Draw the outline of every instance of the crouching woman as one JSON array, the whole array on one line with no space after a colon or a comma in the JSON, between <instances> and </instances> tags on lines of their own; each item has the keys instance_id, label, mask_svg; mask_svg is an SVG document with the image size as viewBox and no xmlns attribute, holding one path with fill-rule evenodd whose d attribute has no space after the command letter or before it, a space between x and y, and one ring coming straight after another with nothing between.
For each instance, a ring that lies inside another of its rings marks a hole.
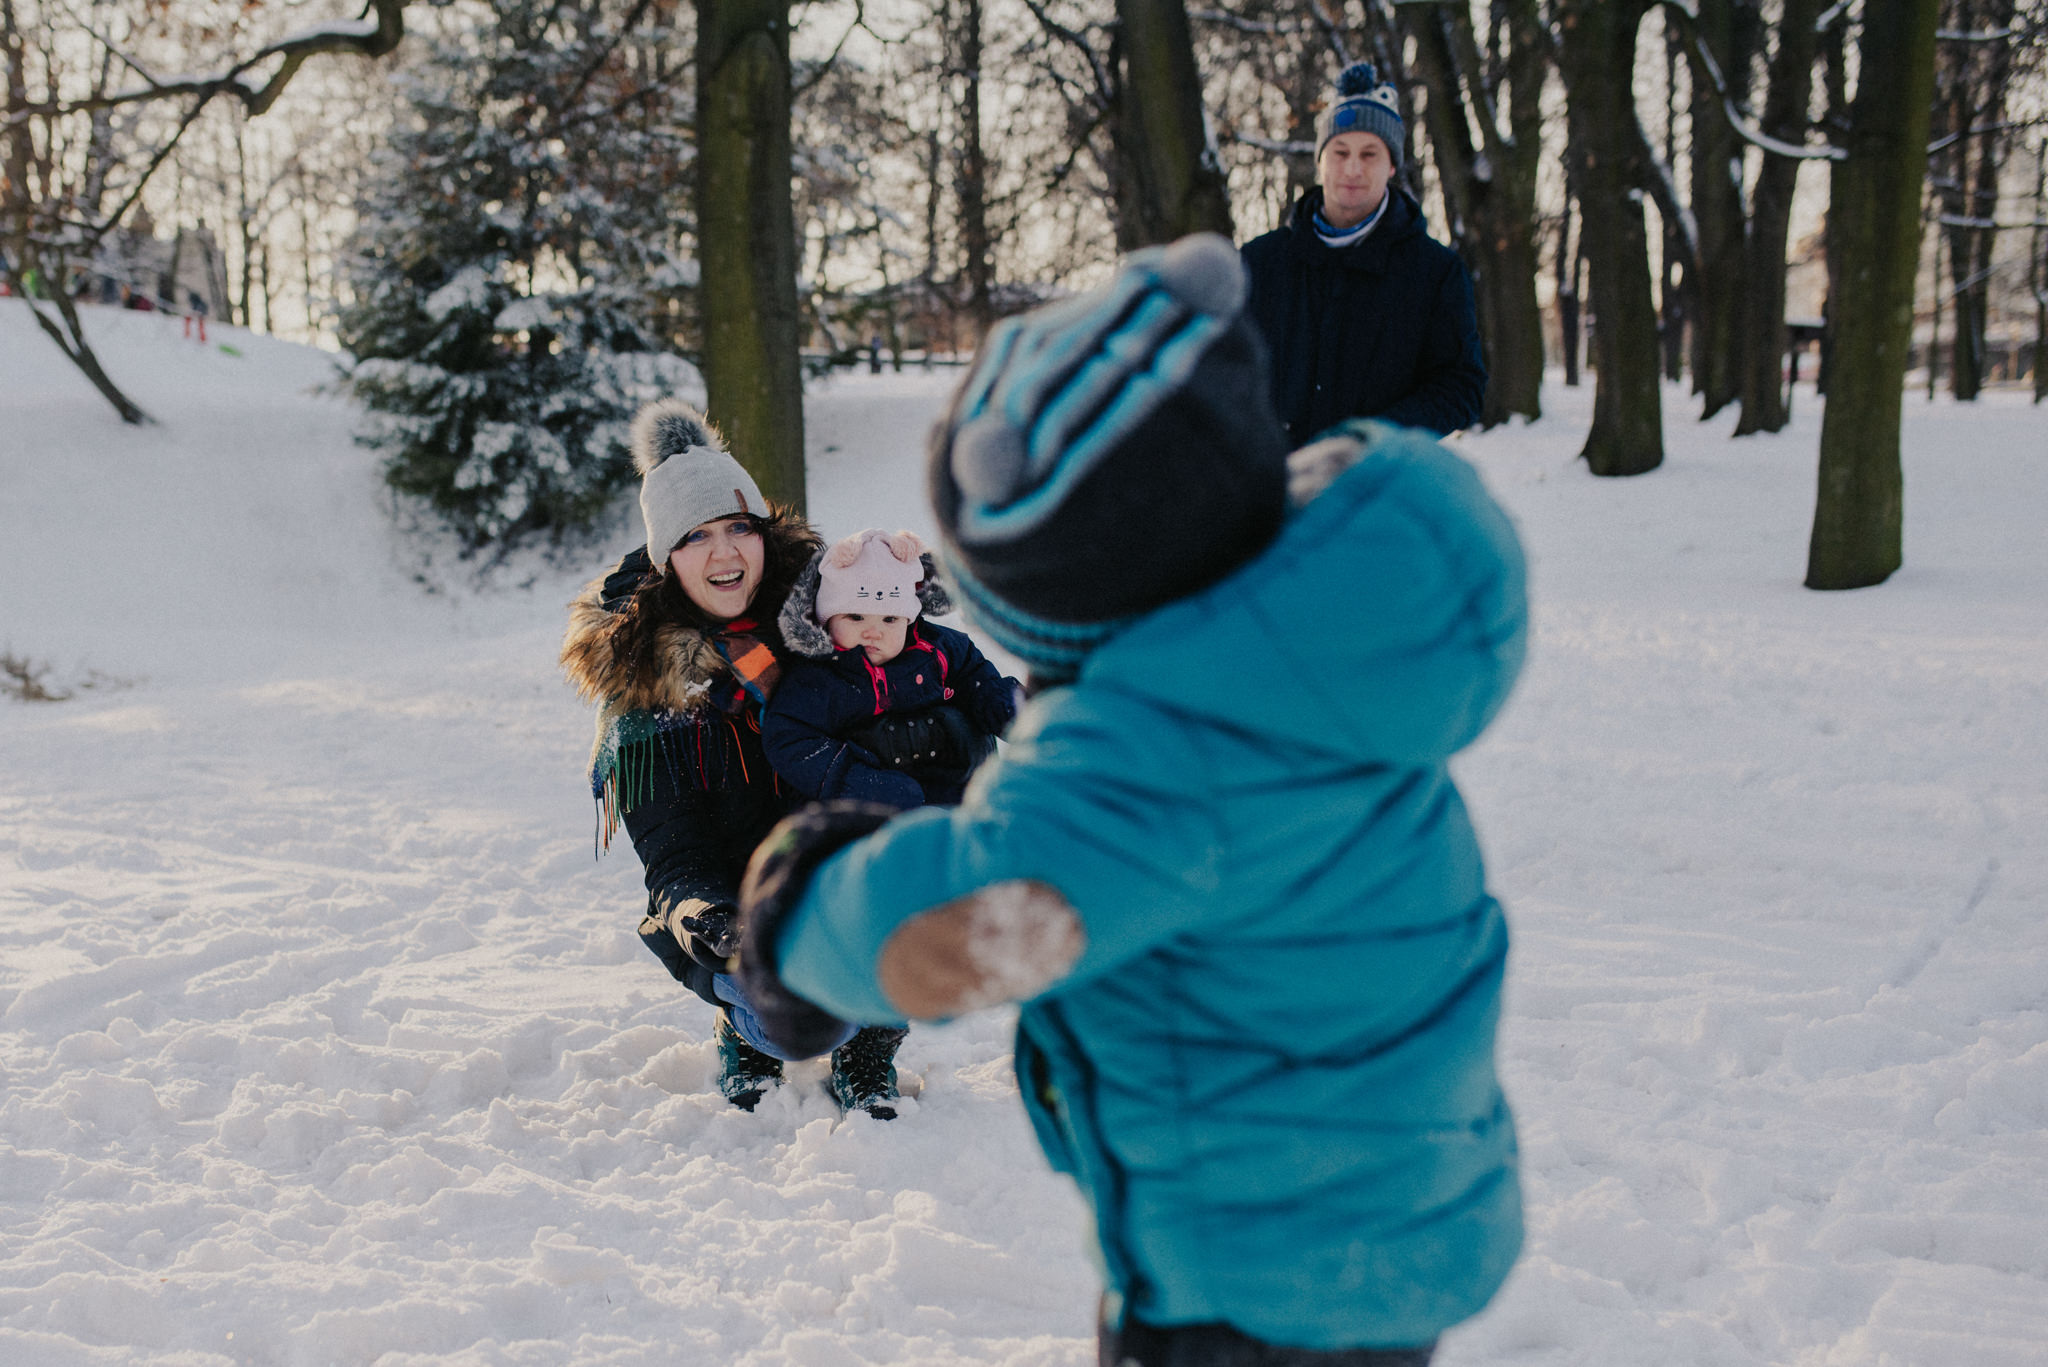
<instances>
[{"instance_id":1,"label":"crouching woman","mask_svg":"<svg viewBox=\"0 0 2048 1367\"><path fill-rule=\"evenodd\" d=\"M782 1059L759 1031L744 996L725 972L739 883L756 844L801 798L775 775L763 754L759 720L780 672L783 647L775 621L784 600L821 541L799 514L771 506L702 414L681 401L663 400L641 409L631 438L647 540L574 600L560 663L580 694L599 708L590 777L604 847L622 824L644 866L648 901L638 934L674 977L716 1008L721 1094L748 1111L782 1078ZM886 1119L894 1117L894 1056L904 1031L886 1027L848 1030L833 1053L833 1091L842 1106Z\"/></svg>"}]
</instances>

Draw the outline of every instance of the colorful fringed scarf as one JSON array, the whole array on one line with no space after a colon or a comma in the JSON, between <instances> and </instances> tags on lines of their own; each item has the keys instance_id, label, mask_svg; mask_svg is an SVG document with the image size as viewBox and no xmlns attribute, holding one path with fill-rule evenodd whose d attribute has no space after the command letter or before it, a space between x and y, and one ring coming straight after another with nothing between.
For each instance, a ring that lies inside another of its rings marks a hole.
<instances>
[{"instance_id":1,"label":"colorful fringed scarf","mask_svg":"<svg viewBox=\"0 0 2048 1367\"><path fill-rule=\"evenodd\" d=\"M752 634L756 623L738 618L713 643L733 673L705 687L700 705L686 709L622 709L608 703L600 709L589 776L598 816L597 848L606 852L625 815L653 796L657 775L664 772L674 786L711 790L754 781L742 728L759 735L758 712L772 694L781 669L770 647ZM761 760L758 767L779 787L779 781Z\"/></svg>"},{"instance_id":2,"label":"colorful fringed scarf","mask_svg":"<svg viewBox=\"0 0 2048 1367\"><path fill-rule=\"evenodd\" d=\"M772 650L754 634L758 624L749 619L740 618L732 621L714 640L714 645L733 672L740 686L760 706L765 707L779 678L780 666Z\"/></svg>"}]
</instances>

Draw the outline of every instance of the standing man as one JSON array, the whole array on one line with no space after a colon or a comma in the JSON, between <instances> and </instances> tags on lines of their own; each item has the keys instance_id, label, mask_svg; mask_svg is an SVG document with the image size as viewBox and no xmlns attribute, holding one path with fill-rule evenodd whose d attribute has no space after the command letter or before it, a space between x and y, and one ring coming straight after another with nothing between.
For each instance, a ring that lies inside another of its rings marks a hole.
<instances>
[{"instance_id":1,"label":"standing man","mask_svg":"<svg viewBox=\"0 0 2048 1367\"><path fill-rule=\"evenodd\" d=\"M1251 314L1271 353L1273 398L1292 445L1299 446L1345 418L1372 417L1441 434L1473 424L1480 413L1486 378L1469 275L1454 251L1429 237L1418 201L1393 182L1406 136L1394 88L1380 82L1370 62L1347 67L1316 124L1318 185L1301 196L1285 225L1246 244L1241 251L1251 278Z\"/></svg>"}]
</instances>

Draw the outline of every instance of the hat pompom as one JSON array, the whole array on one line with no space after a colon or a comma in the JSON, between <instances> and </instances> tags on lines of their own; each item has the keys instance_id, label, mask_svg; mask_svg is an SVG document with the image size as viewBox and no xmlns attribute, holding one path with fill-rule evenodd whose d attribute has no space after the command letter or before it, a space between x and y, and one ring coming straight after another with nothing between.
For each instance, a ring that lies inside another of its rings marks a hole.
<instances>
[{"instance_id":1,"label":"hat pompom","mask_svg":"<svg viewBox=\"0 0 2048 1367\"><path fill-rule=\"evenodd\" d=\"M1159 284L1194 312L1230 319L1242 310L1249 292L1249 280L1236 248L1222 234L1198 233L1181 238L1165 248L1156 266Z\"/></svg>"},{"instance_id":2,"label":"hat pompom","mask_svg":"<svg viewBox=\"0 0 2048 1367\"><path fill-rule=\"evenodd\" d=\"M1026 457L1023 434L996 413L989 412L968 421L952 437L951 464L953 478L965 496L979 504L997 508L1011 501L1024 481Z\"/></svg>"},{"instance_id":3,"label":"hat pompom","mask_svg":"<svg viewBox=\"0 0 2048 1367\"><path fill-rule=\"evenodd\" d=\"M1380 84L1375 65L1368 61L1359 61L1347 66L1339 75L1336 88L1340 98L1368 94Z\"/></svg>"},{"instance_id":4,"label":"hat pompom","mask_svg":"<svg viewBox=\"0 0 2048 1367\"><path fill-rule=\"evenodd\" d=\"M630 441L634 469L643 477L672 457L694 448L708 448L722 452L726 449L717 431L700 411L682 400L670 398L654 401L642 407L633 420Z\"/></svg>"}]
</instances>

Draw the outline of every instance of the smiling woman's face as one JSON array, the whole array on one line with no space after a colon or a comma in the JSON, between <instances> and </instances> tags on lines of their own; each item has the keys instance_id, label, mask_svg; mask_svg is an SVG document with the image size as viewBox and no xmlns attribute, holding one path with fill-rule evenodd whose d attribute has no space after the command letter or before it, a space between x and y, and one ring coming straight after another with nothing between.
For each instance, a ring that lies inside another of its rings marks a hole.
<instances>
[{"instance_id":1,"label":"smiling woman's face","mask_svg":"<svg viewBox=\"0 0 2048 1367\"><path fill-rule=\"evenodd\" d=\"M761 584L765 559L765 545L757 525L748 517L736 516L708 521L694 528L670 554L670 565L688 599L716 620L727 621L745 614Z\"/></svg>"}]
</instances>

